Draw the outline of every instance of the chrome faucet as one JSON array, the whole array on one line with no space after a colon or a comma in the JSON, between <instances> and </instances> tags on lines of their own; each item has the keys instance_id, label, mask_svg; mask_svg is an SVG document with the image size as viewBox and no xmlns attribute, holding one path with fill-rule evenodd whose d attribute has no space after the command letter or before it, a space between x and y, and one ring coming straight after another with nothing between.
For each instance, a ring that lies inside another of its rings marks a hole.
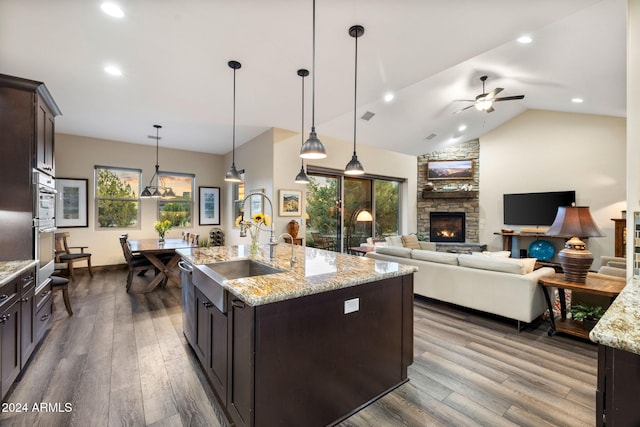
<instances>
[{"instance_id":1,"label":"chrome faucet","mask_svg":"<svg viewBox=\"0 0 640 427\"><path fill-rule=\"evenodd\" d=\"M275 256L275 249L278 243L282 237L289 237L291 245L291 250L290 265L292 269L294 265L297 261L297 260L294 254L294 240L292 236L288 233L285 232L278 236L278 237L274 242L270 242L269 244L270 248L270 259L274 260Z\"/></svg>"},{"instance_id":2,"label":"chrome faucet","mask_svg":"<svg viewBox=\"0 0 640 427\"><path fill-rule=\"evenodd\" d=\"M246 195L242 202L242 210L244 213L244 207L247 199L253 196L260 196L267 200L269 203L271 211L271 216L272 218L270 228L270 237L269 244L271 245L275 242L277 245L277 241L274 238L274 214L272 202L266 194L262 192L252 192ZM247 225L242 220L240 223L240 237L246 237ZM273 251L270 251L271 259L274 259Z\"/></svg>"}]
</instances>

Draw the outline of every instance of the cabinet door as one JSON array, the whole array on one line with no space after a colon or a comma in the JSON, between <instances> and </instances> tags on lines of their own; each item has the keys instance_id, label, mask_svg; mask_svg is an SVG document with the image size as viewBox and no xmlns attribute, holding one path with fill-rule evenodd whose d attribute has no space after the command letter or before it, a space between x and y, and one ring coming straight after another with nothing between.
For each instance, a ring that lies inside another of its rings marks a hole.
<instances>
[{"instance_id":1,"label":"cabinet door","mask_svg":"<svg viewBox=\"0 0 640 427\"><path fill-rule=\"evenodd\" d=\"M54 175L54 145L55 123L55 118L42 99L39 98L37 109L36 146L37 168L49 174Z\"/></svg>"},{"instance_id":2,"label":"cabinet door","mask_svg":"<svg viewBox=\"0 0 640 427\"><path fill-rule=\"evenodd\" d=\"M239 426L253 426L254 365L254 308L229 295L229 320L230 324L228 342L229 350L229 386L227 392L227 408L235 424Z\"/></svg>"},{"instance_id":3,"label":"cabinet door","mask_svg":"<svg viewBox=\"0 0 640 427\"><path fill-rule=\"evenodd\" d=\"M195 312L196 316L194 340L192 346L197 356L201 363L205 368L209 366L210 350L210 340L211 330L209 308L212 304L196 287L195 292Z\"/></svg>"},{"instance_id":4,"label":"cabinet door","mask_svg":"<svg viewBox=\"0 0 640 427\"><path fill-rule=\"evenodd\" d=\"M37 343L37 337L33 320L33 315L35 312L35 286L33 286L24 291L20 300L21 305L20 309L21 325L21 369L25 366Z\"/></svg>"},{"instance_id":5,"label":"cabinet door","mask_svg":"<svg viewBox=\"0 0 640 427\"><path fill-rule=\"evenodd\" d=\"M209 310L211 330L210 353L211 355L208 368L210 379L221 400L226 404L227 368L227 352L228 348L227 341L227 328L228 324L226 315L221 312L213 305Z\"/></svg>"},{"instance_id":6,"label":"cabinet door","mask_svg":"<svg viewBox=\"0 0 640 427\"><path fill-rule=\"evenodd\" d=\"M21 370L20 357L20 304L16 302L0 314L0 352L1 394L4 399L4 397Z\"/></svg>"}]
</instances>

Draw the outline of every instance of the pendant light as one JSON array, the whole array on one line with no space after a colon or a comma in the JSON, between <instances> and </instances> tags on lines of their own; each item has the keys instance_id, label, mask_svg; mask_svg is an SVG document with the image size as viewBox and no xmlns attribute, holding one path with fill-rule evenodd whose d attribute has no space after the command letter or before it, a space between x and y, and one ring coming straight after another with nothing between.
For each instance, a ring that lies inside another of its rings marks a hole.
<instances>
[{"instance_id":1,"label":"pendant light","mask_svg":"<svg viewBox=\"0 0 640 427\"><path fill-rule=\"evenodd\" d=\"M315 28L316 15L315 10L315 0L313 0L313 24L312 57L312 124L311 131L307 140L302 146L300 150L300 157L304 159L321 159L327 157L326 151L324 146L317 136L315 129L315 52L315 37L316 33Z\"/></svg>"},{"instance_id":2,"label":"pendant light","mask_svg":"<svg viewBox=\"0 0 640 427\"><path fill-rule=\"evenodd\" d=\"M360 175L364 174L364 169L357 157L356 148L356 118L357 96L357 73L358 41L358 37L361 37L364 33L364 27L359 25L355 25L349 28L349 35L355 38L355 61L354 98L354 126L353 149L353 153L352 158L346 166L344 173L348 175Z\"/></svg>"},{"instance_id":3,"label":"pendant light","mask_svg":"<svg viewBox=\"0 0 640 427\"><path fill-rule=\"evenodd\" d=\"M235 135L236 121L235 117L236 105L236 70L242 67L239 62L233 60L228 62L228 66L233 69L233 127L232 140L233 144L232 153L232 164L230 168L227 172L224 180L228 182L241 182L242 180L241 174L239 172L236 168L235 163Z\"/></svg>"},{"instance_id":4,"label":"pendant light","mask_svg":"<svg viewBox=\"0 0 640 427\"><path fill-rule=\"evenodd\" d=\"M156 139L156 158L155 171L148 185L144 189L140 195L140 197L145 198L153 197L155 198L162 197L167 198L171 198L175 197L175 194L171 188L161 185L159 173L159 163L158 159L159 143L159 130L163 126L155 124L157 125L153 125L156 130L156 137L150 136L148 137L151 138ZM155 178L156 185L153 185Z\"/></svg>"},{"instance_id":5,"label":"pendant light","mask_svg":"<svg viewBox=\"0 0 640 427\"><path fill-rule=\"evenodd\" d=\"M301 141L304 146L304 77L309 76L309 71L306 69L299 69L296 74L302 78L302 117L301 124L302 122L301 131ZM294 182L300 184L309 184L310 180L306 173L304 169L304 159L301 159L301 167L300 171L296 177Z\"/></svg>"}]
</instances>

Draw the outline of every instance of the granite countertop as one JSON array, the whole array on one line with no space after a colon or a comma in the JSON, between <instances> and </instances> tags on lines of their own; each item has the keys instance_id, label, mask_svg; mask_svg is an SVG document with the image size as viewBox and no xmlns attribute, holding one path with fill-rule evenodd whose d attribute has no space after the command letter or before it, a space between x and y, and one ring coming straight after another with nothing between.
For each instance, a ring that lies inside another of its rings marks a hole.
<instances>
[{"instance_id":1,"label":"granite countertop","mask_svg":"<svg viewBox=\"0 0 640 427\"><path fill-rule=\"evenodd\" d=\"M392 277L410 274L417 271L417 267L363 257L349 255L296 245L294 245L294 254L297 259L292 268L290 263L291 253L291 245L282 243L277 245L275 258L272 262L268 258L268 246L261 247L261 254L249 256L249 246L245 245L202 248L178 249L178 253L197 268L206 268L205 264L250 258L286 271L279 273L224 281L223 286L229 291L249 305L255 306L338 289Z\"/></svg>"},{"instance_id":2,"label":"granite countertop","mask_svg":"<svg viewBox=\"0 0 640 427\"><path fill-rule=\"evenodd\" d=\"M37 264L37 261L33 260L21 260L19 261L0 261L0 286L2 286L9 282L30 268Z\"/></svg>"},{"instance_id":3,"label":"granite countertop","mask_svg":"<svg viewBox=\"0 0 640 427\"><path fill-rule=\"evenodd\" d=\"M634 278L628 282L625 287L590 333L589 338L594 342L618 349L638 354L640 354L640 278Z\"/></svg>"}]
</instances>

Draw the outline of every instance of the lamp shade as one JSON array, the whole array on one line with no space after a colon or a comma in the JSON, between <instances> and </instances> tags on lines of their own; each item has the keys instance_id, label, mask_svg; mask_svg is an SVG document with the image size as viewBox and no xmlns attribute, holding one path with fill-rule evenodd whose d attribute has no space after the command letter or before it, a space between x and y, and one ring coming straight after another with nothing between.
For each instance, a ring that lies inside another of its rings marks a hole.
<instances>
[{"instance_id":1,"label":"lamp shade","mask_svg":"<svg viewBox=\"0 0 640 427\"><path fill-rule=\"evenodd\" d=\"M357 214L356 219L357 222L372 222L373 218L370 212L366 210L362 210Z\"/></svg>"},{"instance_id":2,"label":"lamp shade","mask_svg":"<svg viewBox=\"0 0 640 427\"><path fill-rule=\"evenodd\" d=\"M555 219L553 223L545 234L553 236L576 237L584 238L587 237L603 237L604 235L595 223L591 215L588 207L578 207L572 206L570 207L558 207L558 211Z\"/></svg>"}]
</instances>

